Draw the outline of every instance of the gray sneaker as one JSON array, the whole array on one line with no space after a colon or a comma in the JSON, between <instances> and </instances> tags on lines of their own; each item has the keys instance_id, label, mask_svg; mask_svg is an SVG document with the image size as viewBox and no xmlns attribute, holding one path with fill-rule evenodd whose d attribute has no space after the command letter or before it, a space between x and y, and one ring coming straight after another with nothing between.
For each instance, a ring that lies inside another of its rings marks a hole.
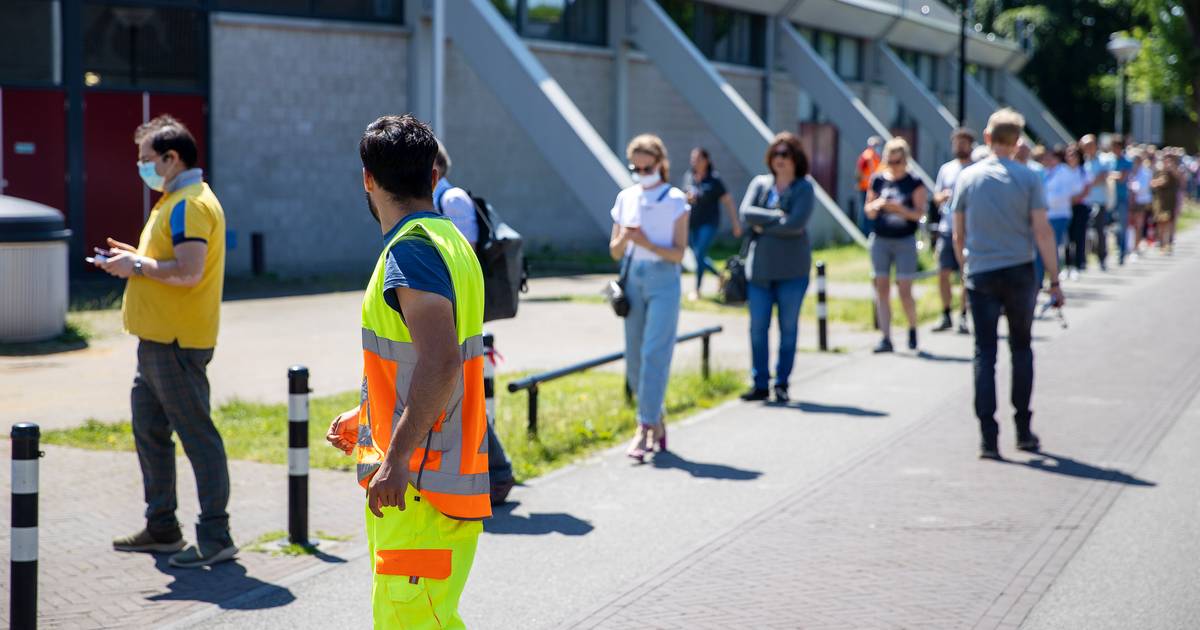
<instances>
[{"instance_id":1,"label":"gray sneaker","mask_svg":"<svg viewBox=\"0 0 1200 630\"><path fill-rule=\"evenodd\" d=\"M231 543L223 548L221 543L207 542L203 542L190 546L169 558L169 565L184 568L196 568L210 565L230 560L236 556L238 548Z\"/></svg>"},{"instance_id":2,"label":"gray sneaker","mask_svg":"<svg viewBox=\"0 0 1200 630\"><path fill-rule=\"evenodd\" d=\"M146 528L134 534L114 539L113 546L115 551L134 552L168 553L180 551L185 545L181 532L177 530L163 533L152 533Z\"/></svg>"}]
</instances>

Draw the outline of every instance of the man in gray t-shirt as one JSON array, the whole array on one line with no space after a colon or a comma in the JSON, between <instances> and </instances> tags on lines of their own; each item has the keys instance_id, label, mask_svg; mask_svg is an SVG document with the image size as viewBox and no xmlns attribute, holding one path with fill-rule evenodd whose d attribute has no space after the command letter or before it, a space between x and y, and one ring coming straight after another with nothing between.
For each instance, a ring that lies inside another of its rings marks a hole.
<instances>
[{"instance_id":1,"label":"man in gray t-shirt","mask_svg":"<svg viewBox=\"0 0 1200 630\"><path fill-rule=\"evenodd\" d=\"M1002 313L1007 318L1012 368L1012 402L1014 406L1018 449L1036 452L1040 447L1039 439L1031 430L1030 404L1033 381L1033 356L1031 346L1031 331L1037 292L1034 275L1035 248L1040 252L1051 278L1050 293L1053 305L1060 306L1065 302L1057 281L1058 273L1054 236L1047 217L1041 177L1011 158L1024 129L1024 118L1007 107L992 114L984 136L994 155L964 169L958 178L951 206L957 255L966 273L966 284L975 332L974 372L975 376L974 408L981 427L981 458L1000 459L997 442L995 370L998 322Z\"/></svg>"}]
</instances>

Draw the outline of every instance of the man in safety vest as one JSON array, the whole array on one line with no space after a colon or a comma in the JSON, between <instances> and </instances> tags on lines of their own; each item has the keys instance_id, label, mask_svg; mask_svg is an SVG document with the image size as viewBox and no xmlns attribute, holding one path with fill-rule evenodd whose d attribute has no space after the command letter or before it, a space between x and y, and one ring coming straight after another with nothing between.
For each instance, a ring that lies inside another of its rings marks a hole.
<instances>
[{"instance_id":1,"label":"man in safety vest","mask_svg":"<svg viewBox=\"0 0 1200 630\"><path fill-rule=\"evenodd\" d=\"M858 190L860 194L858 211L859 227L865 233L869 232L871 228L870 223L864 212L867 191L870 187L870 180L881 164L881 158L879 150L882 140L877 136L870 136L867 141L867 146L860 155L856 164L856 173L858 177Z\"/></svg>"},{"instance_id":2,"label":"man in safety vest","mask_svg":"<svg viewBox=\"0 0 1200 630\"><path fill-rule=\"evenodd\" d=\"M464 628L457 609L474 556L482 520L491 516L483 375L484 351L482 336L484 291L481 270L471 246L449 219L433 211L432 192L440 175L433 165L439 144L428 126L409 115L381 117L368 126L360 142L364 186L371 215L380 223L385 242L362 302L364 373L360 406L337 416L326 439L345 453L356 453L358 480L366 490L367 531L373 574L373 615L376 628Z\"/></svg>"}]
</instances>

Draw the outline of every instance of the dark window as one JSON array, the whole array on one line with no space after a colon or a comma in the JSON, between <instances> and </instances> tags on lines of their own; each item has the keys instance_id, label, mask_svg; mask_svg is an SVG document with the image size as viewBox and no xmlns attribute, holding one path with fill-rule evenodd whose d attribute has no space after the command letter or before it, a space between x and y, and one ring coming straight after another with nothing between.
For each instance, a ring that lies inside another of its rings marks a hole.
<instances>
[{"instance_id":1,"label":"dark window","mask_svg":"<svg viewBox=\"0 0 1200 630\"><path fill-rule=\"evenodd\" d=\"M713 61L760 67L764 67L766 16L716 6L705 3L680 0L660 0L660 4L682 31L706 57Z\"/></svg>"},{"instance_id":2,"label":"dark window","mask_svg":"<svg viewBox=\"0 0 1200 630\"><path fill-rule=\"evenodd\" d=\"M0 82L29 82L46 83L57 82L58 69L56 65L58 41L54 28L57 9L56 3L42 0L6 0L0 4Z\"/></svg>"},{"instance_id":3,"label":"dark window","mask_svg":"<svg viewBox=\"0 0 1200 630\"><path fill-rule=\"evenodd\" d=\"M601 46L607 45L607 0L491 0L493 5L522 37L553 40Z\"/></svg>"},{"instance_id":4,"label":"dark window","mask_svg":"<svg viewBox=\"0 0 1200 630\"><path fill-rule=\"evenodd\" d=\"M327 18L374 22L403 23L404 0L215 0L215 8L222 10L317 18Z\"/></svg>"},{"instance_id":5,"label":"dark window","mask_svg":"<svg viewBox=\"0 0 1200 630\"><path fill-rule=\"evenodd\" d=\"M204 46L206 21L204 12L186 9L140 6L118 6L85 4L83 8L83 65L86 86L97 88L117 87L196 90L201 87L206 52Z\"/></svg>"}]
</instances>

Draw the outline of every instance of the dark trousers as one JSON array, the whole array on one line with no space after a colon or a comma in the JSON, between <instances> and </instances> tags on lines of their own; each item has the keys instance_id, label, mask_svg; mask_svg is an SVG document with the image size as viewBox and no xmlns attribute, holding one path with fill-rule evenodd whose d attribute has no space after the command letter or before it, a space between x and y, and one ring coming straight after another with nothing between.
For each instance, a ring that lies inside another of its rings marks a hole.
<instances>
[{"instance_id":1,"label":"dark trousers","mask_svg":"<svg viewBox=\"0 0 1200 630\"><path fill-rule=\"evenodd\" d=\"M230 492L230 484L226 455L222 439L211 419L210 410L210 390L205 368L213 356L213 349L181 349L177 343L167 344L141 340L138 347L138 366L131 395L133 435L143 476L147 526L153 532L170 531L180 527L175 515L177 506L174 432L178 436L195 474L200 505L199 521L196 527L197 542L232 543L229 531L227 508Z\"/></svg>"},{"instance_id":2,"label":"dark trousers","mask_svg":"<svg viewBox=\"0 0 1200 630\"><path fill-rule=\"evenodd\" d=\"M1068 235L1068 254L1066 265L1074 267L1080 271L1085 270L1087 265L1087 231L1091 210L1089 206L1081 204L1072 206L1072 215Z\"/></svg>"},{"instance_id":3,"label":"dark trousers","mask_svg":"<svg viewBox=\"0 0 1200 630\"><path fill-rule=\"evenodd\" d=\"M968 300L974 323L975 346L974 361L974 407L980 426L982 439L985 444L994 446L999 429L994 417L997 407L995 377L998 338L997 329L1002 312L1007 320L1009 333L1008 338L1012 367L1011 402L1015 410L1015 421L1018 439L1029 436L1032 413L1030 409L1033 381L1033 355L1031 345L1031 331L1036 299L1033 263L1020 265L969 275L966 282L969 295Z\"/></svg>"},{"instance_id":4,"label":"dark trousers","mask_svg":"<svg viewBox=\"0 0 1200 630\"><path fill-rule=\"evenodd\" d=\"M1109 214L1105 204L1092 204L1090 212L1091 222L1091 227L1094 229L1097 242L1096 245L1096 253L1102 270L1106 264L1108 251L1107 234L1107 227L1109 223Z\"/></svg>"},{"instance_id":5,"label":"dark trousers","mask_svg":"<svg viewBox=\"0 0 1200 630\"><path fill-rule=\"evenodd\" d=\"M489 474L491 483L513 481L513 475L511 461L504 450L503 446L495 432L493 423L489 421L487 431Z\"/></svg>"}]
</instances>

